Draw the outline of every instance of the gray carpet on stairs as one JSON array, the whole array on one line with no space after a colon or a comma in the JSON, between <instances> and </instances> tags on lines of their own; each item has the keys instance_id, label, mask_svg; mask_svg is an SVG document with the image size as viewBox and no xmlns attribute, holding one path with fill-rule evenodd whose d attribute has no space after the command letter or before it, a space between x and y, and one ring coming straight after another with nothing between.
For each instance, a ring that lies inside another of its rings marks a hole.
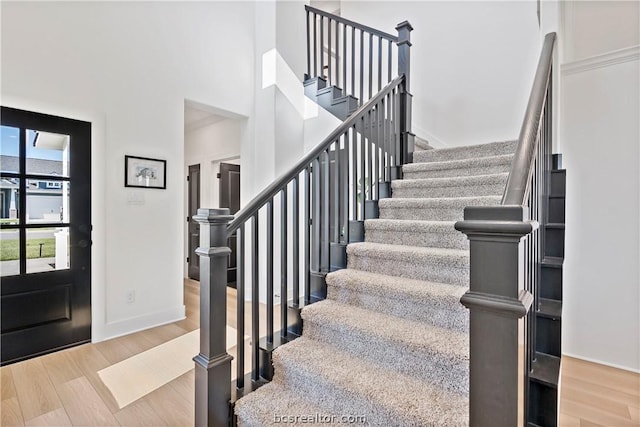
<instances>
[{"instance_id":1,"label":"gray carpet on stairs","mask_svg":"<svg viewBox=\"0 0 640 427\"><path fill-rule=\"evenodd\" d=\"M454 229L454 222L463 218L463 209L467 206L487 206L499 204L515 148L515 141L421 151L414 152L414 163L403 167L405 179L392 182L392 198L379 200L380 219L365 221L365 242L349 244L347 248L348 269L327 274L328 294L326 300L303 308L303 336L274 351L274 380L236 402L235 410L240 426L266 426L297 423L315 425L340 424L342 416L360 417L351 424L378 426L468 426L468 312L458 301L468 287L469 264L468 243L465 236Z\"/></svg>"}]
</instances>

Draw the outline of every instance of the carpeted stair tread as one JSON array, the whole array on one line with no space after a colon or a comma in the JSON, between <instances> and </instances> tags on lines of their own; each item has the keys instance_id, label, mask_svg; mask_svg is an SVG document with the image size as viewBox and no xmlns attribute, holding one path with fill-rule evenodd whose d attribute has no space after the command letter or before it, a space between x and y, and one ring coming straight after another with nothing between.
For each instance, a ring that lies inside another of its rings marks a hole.
<instances>
[{"instance_id":1,"label":"carpeted stair tread","mask_svg":"<svg viewBox=\"0 0 640 427\"><path fill-rule=\"evenodd\" d=\"M493 143L465 146L414 152L413 159L413 163L434 162L468 159L482 157L496 156L515 153L517 141L513 141L493 142Z\"/></svg>"},{"instance_id":2,"label":"carpeted stair tread","mask_svg":"<svg viewBox=\"0 0 640 427\"><path fill-rule=\"evenodd\" d=\"M332 415L322 408L302 398L299 393L292 392L281 384L274 382L270 382L257 390L245 396L236 403L234 410L238 418L238 426L244 427L280 426L284 424L282 416L293 416L308 417L317 414L321 414L325 417L329 417ZM327 425L327 422L308 422L306 417L304 425Z\"/></svg>"},{"instance_id":3,"label":"carpeted stair tread","mask_svg":"<svg viewBox=\"0 0 640 427\"><path fill-rule=\"evenodd\" d=\"M430 383L456 393L468 393L468 385L466 379L468 375L468 335L464 332L442 328L357 307L330 300L325 300L305 307L302 311L305 337L330 344L340 350L408 375L419 377Z\"/></svg>"},{"instance_id":4,"label":"carpeted stair tread","mask_svg":"<svg viewBox=\"0 0 640 427\"><path fill-rule=\"evenodd\" d=\"M455 221L431 221L409 220L383 219L371 219L365 221L365 241L369 242L411 246L434 247L458 249L468 249L468 240L465 235L457 231L454 227Z\"/></svg>"},{"instance_id":5,"label":"carpeted stair tread","mask_svg":"<svg viewBox=\"0 0 640 427\"><path fill-rule=\"evenodd\" d=\"M458 176L481 175L509 172L514 154L505 154L505 155L446 161L404 164L403 169L403 175L405 179L451 177Z\"/></svg>"},{"instance_id":6,"label":"carpeted stair tread","mask_svg":"<svg viewBox=\"0 0 640 427\"><path fill-rule=\"evenodd\" d=\"M456 249L415 247L366 242L348 244L347 249L347 266L350 268L395 276L421 280L433 281L468 286L468 277L469 255L468 251Z\"/></svg>"},{"instance_id":7,"label":"carpeted stair tread","mask_svg":"<svg viewBox=\"0 0 640 427\"><path fill-rule=\"evenodd\" d=\"M430 198L426 199L422 198L387 198L379 200L378 205L381 219L424 220L438 220L455 221L463 219L463 211L466 206L490 206L499 205L502 198L501 196L484 196L482 197L452 197Z\"/></svg>"},{"instance_id":8,"label":"carpeted stair tread","mask_svg":"<svg viewBox=\"0 0 640 427\"><path fill-rule=\"evenodd\" d=\"M461 286L403 278L351 269L342 269L326 275L328 299L382 313L425 323L443 328L453 329L461 331L468 331L468 310L458 302L467 288Z\"/></svg>"},{"instance_id":9,"label":"carpeted stair tread","mask_svg":"<svg viewBox=\"0 0 640 427\"><path fill-rule=\"evenodd\" d=\"M471 176L436 178L394 180L391 184L393 198L414 197L426 198L437 197L463 197L480 196L501 195L508 177L508 173L495 174Z\"/></svg>"},{"instance_id":10,"label":"carpeted stair tread","mask_svg":"<svg viewBox=\"0 0 640 427\"><path fill-rule=\"evenodd\" d=\"M452 393L420 379L393 371L383 365L370 362L339 350L333 346L303 337L277 349L274 353L275 382L279 382L331 413L351 415L366 415L368 424L372 426L459 426L468 424L468 398L466 394Z\"/></svg>"}]
</instances>

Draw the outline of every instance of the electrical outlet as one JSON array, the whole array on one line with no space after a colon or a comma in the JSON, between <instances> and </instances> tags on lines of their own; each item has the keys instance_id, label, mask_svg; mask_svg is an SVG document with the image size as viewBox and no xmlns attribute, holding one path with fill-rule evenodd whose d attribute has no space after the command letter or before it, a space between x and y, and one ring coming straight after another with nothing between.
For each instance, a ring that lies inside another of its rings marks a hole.
<instances>
[{"instance_id":1,"label":"electrical outlet","mask_svg":"<svg viewBox=\"0 0 640 427\"><path fill-rule=\"evenodd\" d=\"M133 290L131 290L127 292L126 297L126 302L129 303L134 303L135 301L135 291Z\"/></svg>"}]
</instances>

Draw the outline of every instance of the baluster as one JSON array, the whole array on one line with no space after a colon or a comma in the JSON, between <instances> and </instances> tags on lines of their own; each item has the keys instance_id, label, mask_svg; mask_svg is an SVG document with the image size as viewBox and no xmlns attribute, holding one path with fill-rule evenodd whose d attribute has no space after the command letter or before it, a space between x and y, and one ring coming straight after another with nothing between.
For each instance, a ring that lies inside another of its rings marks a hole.
<instances>
[{"instance_id":1,"label":"baluster","mask_svg":"<svg viewBox=\"0 0 640 427\"><path fill-rule=\"evenodd\" d=\"M343 140L344 148L340 151L342 155L341 166L340 183L339 187L341 191L340 204L342 214L341 219L340 230L343 231L341 242L348 243L349 229L348 231L349 209L349 148L350 146L349 133L348 129L343 136Z\"/></svg>"},{"instance_id":2,"label":"baluster","mask_svg":"<svg viewBox=\"0 0 640 427\"><path fill-rule=\"evenodd\" d=\"M372 183L375 187L375 191L372 195L372 200L379 200L379 147L380 115L380 105L379 103L374 106L374 111L372 111L372 115L374 116L375 130L376 131L372 130L372 139L371 144L373 152L372 155L373 166L372 171Z\"/></svg>"},{"instance_id":3,"label":"baluster","mask_svg":"<svg viewBox=\"0 0 640 427\"><path fill-rule=\"evenodd\" d=\"M319 47L320 51L320 67L319 72L321 77L325 79L324 72L324 18L321 14L320 17L320 43Z\"/></svg>"},{"instance_id":4,"label":"baluster","mask_svg":"<svg viewBox=\"0 0 640 427\"><path fill-rule=\"evenodd\" d=\"M359 105L361 106L365 103L364 92L364 33L361 29L360 32L360 74L360 78Z\"/></svg>"},{"instance_id":5,"label":"baluster","mask_svg":"<svg viewBox=\"0 0 640 427\"><path fill-rule=\"evenodd\" d=\"M369 69L368 82L369 80L368 89L368 96L367 100L371 98L372 98L373 94L372 92L373 88L373 36L370 32L369 35Z\"/></svg>"},{"instance_id":6,"label":"baluster","mask_svg":"<svg viewBox=\"0 0 640 427\"><path fill-rule=\"evenodd\" d=\"M321 264L320 260L321 256L321 226L322 222L321 213L321 181L320 158L316 158L313 162L312 175L313 191L312 195L313 213L312 221L313 233L311 244L313 249L312 266L312 270L319 273Z\"/></svg>"},{"instance_id":7,"label":"baluster","mask_svg":"<svg viewBox=\"0 0 640 427\"><path fill-rule=\"evenodd\" d=\"M328 272L330 264L329 254L330 246L330 200L329 196L330 180L330 158L328 149L323 152L324 162L322 165L321 175L322 179L322 187L321 191L322 197L320 205L321 205L321 223L322 235L321 240L322 244L321 259L321 272Z\"/></svg>"},{"instance_id":8,"label":"baluster","mask_svg":"<svg viewBox=\"0 0 640 427\"><path fill-rule=\"evenodd\" d=\"M259 229L259 222L258 211L253 215L252 230L252 299L251 303L252 335L252 378L255 382L259 380L259 324L259 290L260 286L259 273L259 237L258 233Z\"/></svg>"},{"instance_id":9,"label":"baluster","mask_svg":"<svg viewBox=\"0 0 640 427\"><path fill-rule=\"evenodd\" d=\"M273 303L274 293L273 276L274 276L273 265L273 199L272 199L266 203L267 211L267 233L266 238L267 242L267 256L266 261L267 279L267 305L266 309L267 323L267 343L273 343L274 321L274 301Z\"/></svg>"},{"instance_id":10,"label":"baluster","mask_svg":"<svg viewBox=\"0 0 640 427\"><path fill-rule=\"evenodd\" d=\"M351 217L354 221L358 219L357 210L357 194L358 182L357 163L358 159L357 140L357 134L355 125L350 128L351 142L350 140L351 148L351 181L352 185L350 186L351 190Z\"/></svg>"},{"instance_id":11,"label":"baluster","mask_svg":"<svg viewBox=\"0 0 640 427\"><path fill-rule=\"evenodd\" d=\"M311 62L310 41L310 25L309 23L310 13L307 9L306 12L306 35L307 63L307 75L310 79L312 77L311 72Z\"/></svg>"},{"instance_id":12,"label":"baluster","mask_svg":"<svg viewBox=\"0 0 640 427\"><path fill-rule=\"evenodd\" d=\"M366 142L365 138L366 128L366 112L361 119L361 128L362 130L359 135L360 145L359 143L360 149L359 157L360 159L360 177L358 182L359 186L360 200L360 220L364 220L364 208L366 193L366 167L365 156Z\"/></svg>"},{"instance_id":13,"label":"baluster","mask_svg":"<svg viewBox=\"0 0 640 427\"><path fill-rule=\"evenodd\" d=\"M387 82L391 82L392 78L392 43L389 39L388 44L388 64L387 75L388 79Z\"/></svg>"},{"instance_id":14,"label":"baluster","mask_svg":"<svg viewBox=\"0 0 640 427\"><path fill-rule=\"evenodd\" d=\"M310 237L311 219L311 176L310 169L308 166L304 172L305 179L304 196L304 220L303 224L304 228L304 271L305 275L304 279L305 295L305 302L310 303L310 285L311 263L311 241Z\"/></svg>"},{"instance_id":15,"label":"baluster","mask_svg":"<svg viewBox=\"0 0 640 427\"><path fill-rule=\"evenodd\" d=\"M339 50L339 22L335 20L335 44L334 48L335 58L335 74L336 86L340 87L340 78L339 63L340 59Z\"/></svg>"},{"instance_id":16,"label":"baluster","mask_svg":"<svg viewBox=\"0 0 640 427\"><path fill-rule=\"evenodd\" d=\"M236 287L237 291L236 317L237 321L237 352L236 375L236 387L241 390L244 386L245 348L244 338L245 334L245 297L244 272L245 256L244 251L245 243L244 224L241 224L236 233L237 243L237 259L236 263L237 267Z\"/></svg>"},{"instance_id":17,"label":"baluster","mask_svg":"<svg viewBox=\"0 0 640 427\"><path fill-rule=\"evenodd\" d=\"M382 86L382 37L378 36L378 88L378 92L381 90Z\"/></svg>"},{"instance_id":18,"label":"baluster","mask_svg":"<svg viewBox=\"0 0 640 427\"><path fill-rule=\"evenodd\" d=\"M355 76L356 72L355 67L355 27L351 27L351 83L351 94L355 96L356 95Z\"/></svg>"},{"instance_id":19,"label":"baluster","mask_svg":"<svg viewBox=\"0 0 640 427\"><path fill-rule=\"evenodd\" d=\"M299 304L299 249L300 245L299 234L299 187L298 183L299 179L299 175L297 175L292 182L292 192L293 196L292 203L292 243L293 254L292 259L293 283L292 287L294 304Z\"/></svg>"},{"instance_id":20,"label":"baluster","mask_svg":"<svg viewBox=\"0 0 640 427\"><path fill-rule=\"evenodd\" d=\"M384 125L384 133L383 131L384 139L384 153L383 160L384 174L384 178L385 182L390 182L389 169L388 170L390 157L389 153L390 139L390 119L391 121L390 112L390 100L391 94L387 94L384 99L384 107L386 112L385 116Z\"/></svg>"},{"instance_id":21,"label":"baluster","mask_svg":"<svg viewBox=\"0 0 640 427\"><path fill-rule=\"evenodd\" d=\"M373 115L372 111L368 111L366 115L368 123L366 135L367 161L368 174L367 185L367 200L373 200L373 156L372 149L373 125Z\"/></svg>"},{"instance_id":22,"label":"baluster","mask_svg":"<svg viewBox=\"0 0 640 427\"><path fill-rule=\"evenodd\" d=\"M314 72L314 77L318 77L319 73L318 72L318 66L317 61L318 63L317 46L318 42L317 38L317 14L313 12L313 50Z\"/></svg>"},{"instance_id":23,"label":"baluster","mask_svg":"<svg viewBox=\"0 0 640 427\"><path fill-rule=\"evenodd\" d=\"M339 176L340 172L340 138L334 142L334 167L332 168L333 172L333 221L334 228L333 243L339 243L340 239L339 221L340 219L340 192L341 192Z\"/></svg>"},{"instance_id":24,"label":"baluster","mask_svg":"<svg viewBox=\"0 0 640 427\"><path fill-rule=\"evenodd\" d=\"M281 260L281 269L280 274L281 278L280 289L281 327L281 337L286 338L287 336L288 322L287 316L288 300L288 280L287 249L288 241L287 236L288 232L287 203L287 185L280 191L281 209L281 228L280 232L281 252L280 256ZM294 246L296 246L298 242L294 241Z\"/></svg>"},{"instance_id":25,"label":"baluster","mask_svg":"<svg viewBox=\"0 0 640 427\"><path fill-rule=\"evenodd\" d=\"M328 40L327 47L327 59L328 81L328 85L333 85L336 83L332 79L332 57L331 53L332 31L332 19L328 17L327 36ZM323 50L324 52L324 47Z\"/></svg>"},{"instance_id":26,"label":"baluster","mask_svg":"<svg viewBox=\"0 0 640 427\"><path fill-rule=\"evenodd\" d=\"M342 31L343 35L342 40L343 40L342 53L342 58L343 74L342 78L343 96L346 96L348 92L347 91L347 28L346 24L342 24Z\"/></svg>"}]
</instances>

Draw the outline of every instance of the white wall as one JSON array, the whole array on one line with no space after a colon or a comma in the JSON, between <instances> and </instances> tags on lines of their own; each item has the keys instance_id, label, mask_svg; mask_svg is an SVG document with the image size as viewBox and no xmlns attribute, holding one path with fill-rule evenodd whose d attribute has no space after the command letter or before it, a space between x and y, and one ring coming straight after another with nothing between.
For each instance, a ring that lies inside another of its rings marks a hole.
<instances>
[{"instance_id":1,"label":"white wall","mask_svg":"<svg viewBox=\"0 0 640 427\"><path fill-rule=\"evenodd\" d=\"M639 74L640 44L638 17L638 2L568 2L563 10L565 61L562 66L560 145L567 171L566 234L566 253L564 275L563 352L569 355L640 372L640 255L639 242L640 160L639 101L640 95Z\"/></svg>"},{"instance_id":2,"label":"white wall","mask_svg":"<svg viewBox=\"0 0 640 427\"><path fill-rule=\"evenodd\" d=\"M87 2L2 2L2 103L6 105L92 121L92 182L93 240L92 285L93 337L95 341L184 317L182 284L183 270L183 194L184 188L183 111L185 98L248 116L253 109L254 3L116 2L107 3ZM141 190L125 189L122 181L125 154L167 159L167 190ZM124 299L128 290L136 291L136 302L128 305ZM132 193L139 193L144 204L127 204Z\"/></svg>"},{"instance_id":3,"label":"white wall","mask_svg":"<svg viewBox=\"0 0 640 427\"><path fill-rule=\"evenodd\" d=\"M494 1L468 2L450 1L399 2L395 1L342 1L341 6L342 16L396 35L395 25L407 19L415 29L411 34L411 91L413 95L413 130L416 135L429 141L435 147L465 145L517 138L522 121L540 49L540 43L535 1L520 1L516 2Z\"/></svg>"}]
</instances>

